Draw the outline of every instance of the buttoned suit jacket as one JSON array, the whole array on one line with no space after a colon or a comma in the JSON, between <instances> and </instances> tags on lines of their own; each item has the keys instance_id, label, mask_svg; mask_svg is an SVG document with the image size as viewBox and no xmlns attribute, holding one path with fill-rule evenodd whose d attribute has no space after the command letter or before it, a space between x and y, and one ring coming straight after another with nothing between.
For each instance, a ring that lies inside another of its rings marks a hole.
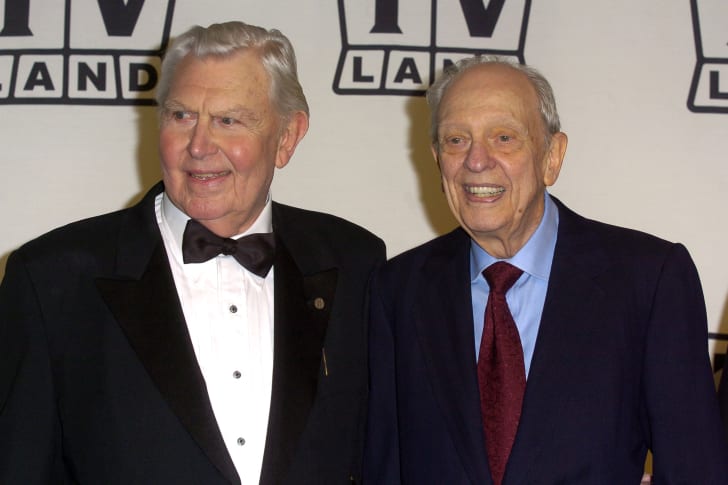
<instances>
[{"instance_id":1,"label":"buttoned suit jacket","mask_svg":"<svg viewBox=\"0 0 728 485\"><path fill-rule=\"evenodd\" d=\"M559 213L558 233L549 283L526 389L519 426L503 481L504 485L573 484L639 484L648 448L654 452L654 483L728 484L728 452L721 431L708 354L706 314L697 272L685 248L642 233L583 219L556 200ZM472 312L469 266L470 237L461 229L456 230L397 257L385 264L372 280L370 342L370 405L365 462L365 484L491 484L480 412Z\"/></svg>"},{"instance_id":2,"label":"buttoned suit jacket","mask_svg":"<svg viewBox=\"0 0 728 485\"><path fill-rule=\"evenodd\" d=\"M31 241L10 256L0 294L0 484L79 483L211 484L240 482L217 425L186 325L155 216L154 199L164 188L160 182L136 207L75 223ZM371 269L385 258L383 242L368 232L339 218L273 203L273 224L276 241L274 300L274 354L272 396L261 483L348 483L359 478L366 393L365 291Z\"/></svg>"}]
</instances>

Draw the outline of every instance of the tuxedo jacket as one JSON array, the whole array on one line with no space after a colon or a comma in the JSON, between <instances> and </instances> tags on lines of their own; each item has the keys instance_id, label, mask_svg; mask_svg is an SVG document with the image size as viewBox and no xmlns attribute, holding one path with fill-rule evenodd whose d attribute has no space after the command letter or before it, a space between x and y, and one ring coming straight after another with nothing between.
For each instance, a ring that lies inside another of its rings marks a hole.
<instances>
[{"instance_id":1,"label":"tuxedo jacket","mask_svg":"<svg viewBox=\"0 0 728 485\"><path fill-rule=\"evenodd\" d=\"M554 257L543 312L527 383L519 426L503 481L505 485L571 484L639 485L648 449L652 450L655 484L728 484L728 450L722 433L708 353L706 314L698 275L685 247L638 232L583 219L557 201L560 218ZM470 238L462 229L458 229L387 262L372 280L370 342L370 407L365 462L365 484L492 484L488 466L478 390L469 271Z\"/></svg>"},{"instance_id":2,"label":"tuxedo jacket","mask_svg":"<svg viewBox=\"0 0 728 485\"><path fill-rule=\"evenodd\" d=\"M0 294L0 484L88 483L93 484L231 484L241 483L219 431L191 342L155 216L154 197L164 189L159 183L136 207L68 225L28 243L10 256ZM274 301L274 354L272 396L261 484L349 483L359 478L366 402L366 288L372 268L384 259L383 241L343 219L273 203L273 224L276 242Z\"/></svg>"}]
</instances>

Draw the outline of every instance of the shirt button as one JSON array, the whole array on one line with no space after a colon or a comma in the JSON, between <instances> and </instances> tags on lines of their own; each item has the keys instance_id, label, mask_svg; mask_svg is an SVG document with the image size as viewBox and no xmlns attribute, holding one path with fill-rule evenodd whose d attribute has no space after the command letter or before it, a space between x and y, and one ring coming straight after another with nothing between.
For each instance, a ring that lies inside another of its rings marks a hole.
<instances>
[{"instance_id":1,"label":"shirt button","mask_svg":"<svg viewBox=\"0 0 728 485\"><path fill-rule=\"evenodd\" d=\"M236 371L233 372L233 376L235 379L239 379L241 376L241 372L236 370Z\"/></svg>"},{"instance_id":2,"label":"shirt button","mask_svg":"<svg viewBox=\"0 0 728 485\"><path fill-rule=\"evenodd\" d=\"M245 443L246 442L244 438L240 437L237 439L237 443L239 446L243 446Z\"/></svg>"},{"instance_id":3,"label":"shirt button","mask_svg":"<svg viewBox=\"0 0 728 485\"><path fill-rule=\"evenodd\" d=\"M229 308L230 313L234 313L233 314L237 313L238 309L236 305L231 305Z\"/></svg>"}]
</instances>

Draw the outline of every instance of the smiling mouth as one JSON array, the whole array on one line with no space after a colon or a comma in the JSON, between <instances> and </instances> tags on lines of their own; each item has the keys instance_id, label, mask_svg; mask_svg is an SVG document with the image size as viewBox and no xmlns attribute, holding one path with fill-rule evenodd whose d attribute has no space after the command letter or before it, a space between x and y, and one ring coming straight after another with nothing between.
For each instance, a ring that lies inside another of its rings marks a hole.
<instances>
[{"instance_id":1,"label":"smiling mouth","mask_svg":"<svg viewBox=\"0 0 728 485\"><path fill-rule=\"evenodd\" d=\"M475 196L485 198L489 197L493 197L499 195L505 191L505 187L495 187L473 186L466 186L465 188L466 192Z\"/></svg>"},{"instance_id":2,"label":"smiling mouth","mask_svg":"<svg viewBox=\"0 0 728 485\"><path fill-rule=\"evenodd\" d=\"M189 176L194 179L204 181L222 177L228 174L227 170L222 172L212 173L190 173Z\"/></svg>"}]
</instances>

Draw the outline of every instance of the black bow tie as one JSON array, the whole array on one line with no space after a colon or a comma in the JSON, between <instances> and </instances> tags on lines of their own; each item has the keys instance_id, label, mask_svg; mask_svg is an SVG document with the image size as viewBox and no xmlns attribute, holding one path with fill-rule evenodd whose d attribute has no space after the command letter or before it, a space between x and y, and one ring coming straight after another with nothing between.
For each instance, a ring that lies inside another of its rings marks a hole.
<instances>
[{"instance_id":1,"label":"black bow tie","mask_svg":"<svg viewBox=\"0 0 728 485\"><path fill-rule=\"evenodd\" d=\"M182 249L184 263L201 263L213 258L220 254L233 256L241 265L253 273L264 278L268 273L273 264L275 249L275 241L273 233L257 234L252 234L236 240L229 238L223 238L213 233L196 220L190 219L184 231Z\"/></svg>"}]
</instances>

